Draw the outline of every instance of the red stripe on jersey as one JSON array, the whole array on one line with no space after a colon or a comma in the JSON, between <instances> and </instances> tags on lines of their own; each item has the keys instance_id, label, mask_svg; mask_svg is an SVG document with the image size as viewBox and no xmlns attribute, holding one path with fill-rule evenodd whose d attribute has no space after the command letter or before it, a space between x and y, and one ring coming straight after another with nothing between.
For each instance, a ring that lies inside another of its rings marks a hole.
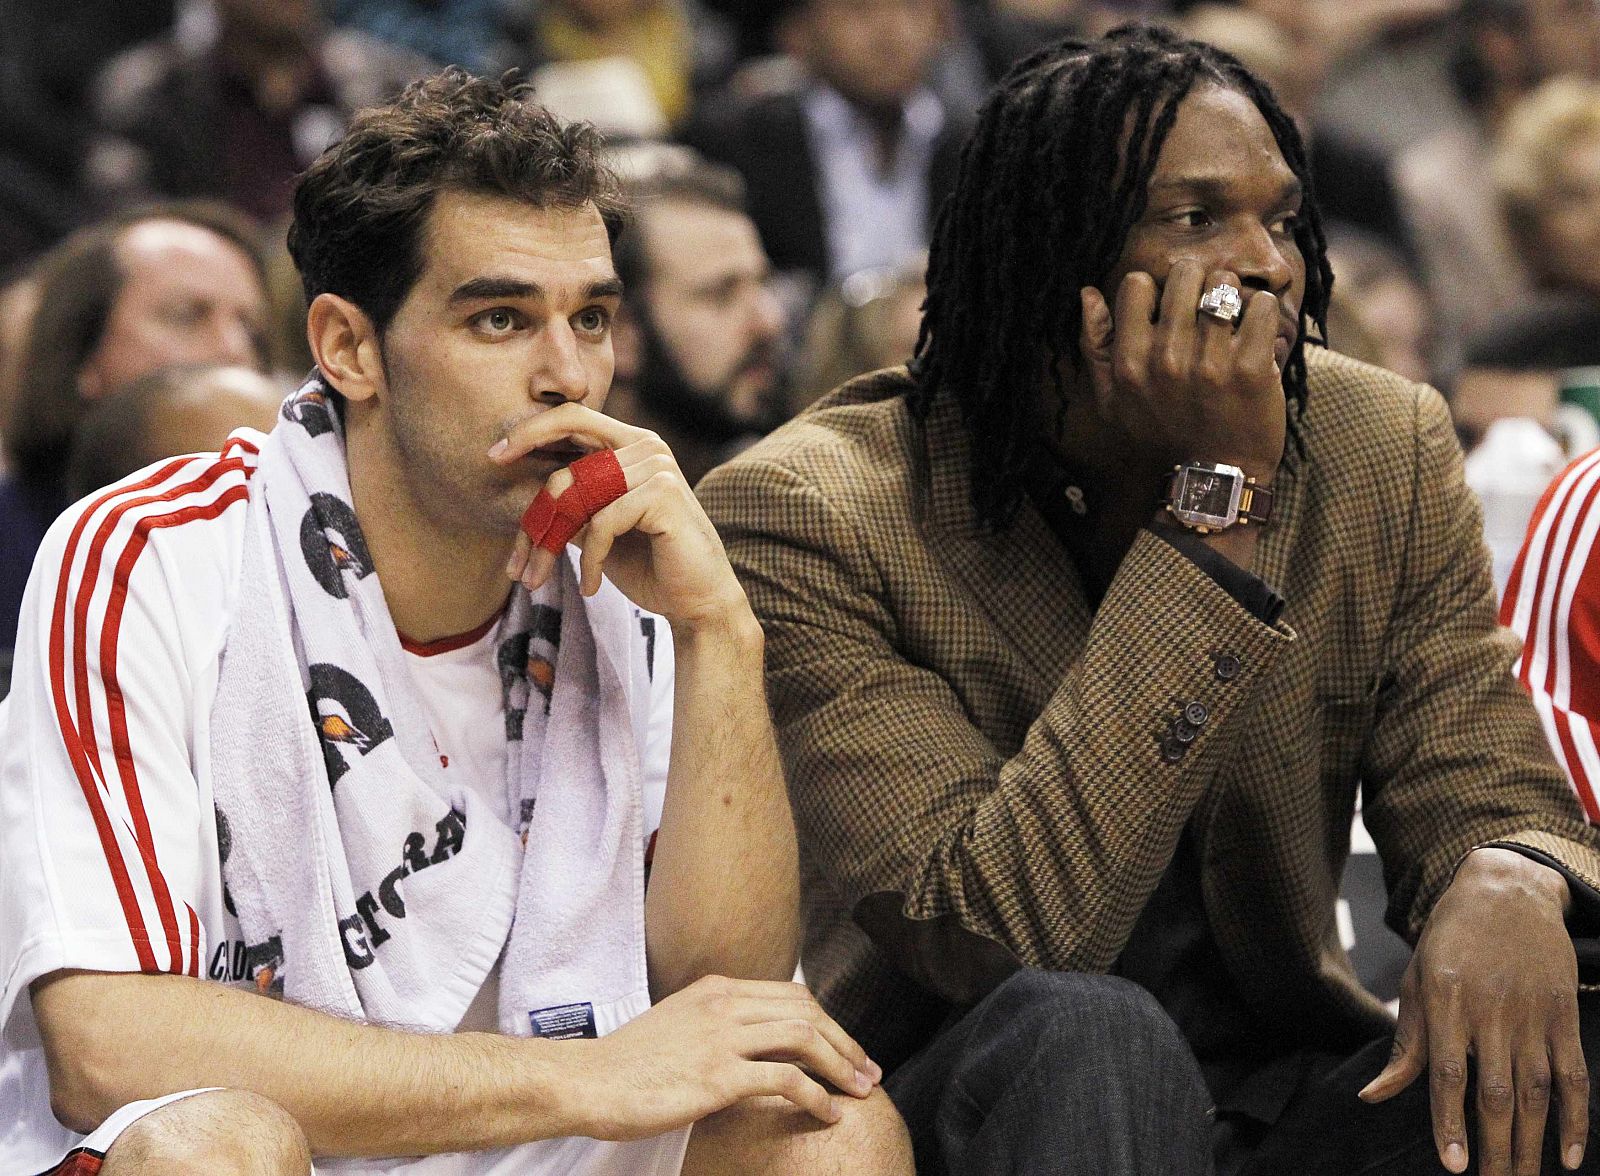
<instances>
[{"instance_id":1,"label":"red stripe on jersey","mask_svg":"<svg viewBox=\"0 0 1600 1176\"><path fill-rule=\"evenodd\" d=\"M106 696L113 748L126 802L134 821L136 838L169 946L170 972L184 970L179 929L173 902L157 860L153 837L143 804L127 725L125 703L116 672L121 619L126 600L128 579L153 530L220 516L229 506L248 499L248 487L238 485L228 488L211 503L189 506L165 515L143 517L135 524L135 531L116 566L106 616L102 625L101 676Z\"/></svg>"},{"instance_id":2,"label":"red stripe on jersey","mask_svg":"<svg viewBox=\"0 0 1600 1176\"><path fill-rule=\"evenodd\" d=\"M65 623L75 557L91 515L118 496L130 496L161 484L189 464L192 459L184 458L172 461L138 482L110 489L97 498L79 515L66 545L53 608L49 658L53 702L60 733L89 808L142 971L159 972L127 866L118 847L110 816L99 796L97 781L101 776L97 748L92 761L82 732L89 731L89 745L94 743L92 723L78 725L69 706L66 676L66 642ZM75 604L83 603L93 594L93 580L78 583L81 598ZM75 653L82 653L81 620ZM74 662L75 677L81 678L80 663Z\"/></svg>"},{"instance_id":3,"label":"red stripe on jersey","mask_svg":"<svg viewBox=\"0 0 1600 1176\"><path fill-rule=\"evenodd\" d=\"M219 456L225 458L229 456L231 450L237 448L245 451L252 455L259 455L259 448L251 442L240 436L229 436L221 450Z\"/></svg>"},{"instance_id":4,"label":"red stripe on jersey","mask_svg":"<svg viewBox=\"0 0 1600 1176\"><path fill-rule=\"evenodd\" d=\"M1527 688L1534 689L1532 664L1536 658L1530 655L1545 654L1546 666L1545 682L1537 687L1547 693L1556 660L1550 655L1556 607L1542 613L1541 604L1553 574L1558 592L1561 573L1552 571L1553 565L1558 563L1564 568L1570 549L1557 550L1557 535L1562 521L1572 509L1574 495L1588 469L1579 471L1578 466L1592 464L1594 454L1574 462L1553 481L1530 523L1529 536L1534 536L1545 519L1549 519L1529 599L1530 615L1518 677ZM1590 488L1583 509L1593 500L1595 488ZM1508 582L1506 600L1513 600L1515 593ZM1522 581L1519 577L1516 588L1521 589Z\"/></svg>"},{"instance_id":5,"label":"red stripe on jersey","mask_svg":"<svg viewBox=\"0 0 1600 1176\"><path fill-rule=\"evenodd\" d=\"M1554 579L1551 606L1539 619L1541 630L1538 637L1548 651L1543 689L1548 694L1554 694L1558 660L1556 655L1557 619L1562 607L1562 600L1574 553L1572 539L1581 528L1583 520L1589 514L1600 491L1600 478L1585 493L1581 503L1574 512L1570 499L1557 520L1557 524L1570 515L1573 522L1567 545L1561 550L1559 566ZM1541 571L1541 582L1550 565L1548 556ZM1552 536L1556 528L1552 526Z\"/></svg>"},{"instance_id":6,"label":"red stripe on jersey","mask_svg":"<svg viewBox=\"0 0 1600 1176\"><path fill-rule=\"evenodd\" d=\"M118 494L135 492L159 484L187 464L187 459L177 459L131 486L114 488L103 493L77 519L66 546L53 607L49 654L52 696L60 733L92 816L142 969L156 971L129 875L118 848L109 818L99 799L96 782L80 733L68 707L65 674L65 619L72 566L80 539L91 515Z\"/></svg>"},{"instance_id":7,"label":"red stripe on jersey","mask_svg":"<svg viewBox=\"0 0 1600 1176\"><path fill-rule=\"evenodd\" d=\"M103 1153L79 1147L68 1154L59 1164L43 1173L39 1176L98 1176L103 1166Z\"/></svg>"},{"instance_id":8,"label":"red stripe on jersey","mask_svg":"<svg viewBox=\"0 0 1600 1176\"><path fill-rule=\"evenodd\" d=\"M1514 619L1526 564L1534 539L1558 489L1582 459L1571 464L1552 480L1543 492L1532 513L1523 544L1515 559L1502 597L1499 619L1501 625L1514 628Z\"/></svg>"},{"instance_id":9,"label":"red stripe on jersey","mask_svg":"<svg viewBox=\"0 0 1600 1176\"><path fill-rule=\"evenodd\" d=\"M1571 734L1570 721L1575 718L1579 721L1586 721L1580 716L1573 716L1556 707L1554 725L1560 745L1559 752L1573 782L1575 791L1590 823L1600 823L1600 809L1597 809L1592 789L1588 785L1578 750Z\"/></svg>"},{"instance_id":10,"label":"red stripe on jersey","mask_svg":"<svg viewBox=\"0 0 1600 1176\"><path fill-rule=\"evenodd\" d=\"M190 956L187 974L195 978L199 978L199 941L201 937L200 923L197 914L192 906L186 902L185 907L189 915L190 937Z\"/></svg>"},{"instance_id":11,"label":"red stripe on jersey","mask_svg":"<svg viewBox=\"0 0 1600 1176\"><path fill-rule=\"evenodd\" d=\"M180 933L174 904L156 860L154 843L137 780L127 736L124 699L116 675L120 620L133 564L146 544L149 531L174 515L149 515L135 522L133 533L115 566L106 613L102 619L99 658L101 686L104 692L117 765L138 848L169 949L169 971L183 969ZM194 478L155 495L131 496L114 504L107 512L89 548L81 576L74 621L74 667L78 699L77 713L80 730L88 733L87 746L97 772L104 775L95 734L86 645L88 613L108 544L123 516L129 511L158 503L172 503L207 490L223 475L243 468L236 458L215 461ZM247 489L238 485L220 495L214 516L229 503L246 497ZM198 508L190 507L176 513L192 518L185 513Z\"/></svg>"}]
</instances>

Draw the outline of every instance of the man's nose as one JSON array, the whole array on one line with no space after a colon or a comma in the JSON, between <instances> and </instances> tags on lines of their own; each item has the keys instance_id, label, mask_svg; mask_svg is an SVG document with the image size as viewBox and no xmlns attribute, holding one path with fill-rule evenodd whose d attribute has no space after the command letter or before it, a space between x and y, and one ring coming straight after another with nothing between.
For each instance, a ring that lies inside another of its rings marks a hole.
<instances>
[{"instance_id":1,"label":"man's nose","mask_svg":"<svg viewBox=\"0 0 1600 1176\"><path fill-rule=\"evenodd\" d=\"M783 309L776 295L768 285L764 283L757 287L751 307L751 319L754 337L764 341L774 341L782 335L785 324Z\"/></svg>"},{"instance_id":2,"label":"man's nose","mask_svg":"<svg viewBox=\"0 0 1600 1176\"><path fill-rule=\"evenodd\" d=\"M584 400L589 390L586 370L583 363L579 340L568 322L561 320L551 323L544 332L536 353L538 361L532 376L531 392L534 398L546 402L571 402Z\"/></svg>"},{"instance_id":3,"label":"man's nose","mask_svg":"<svg viewBox=\"0 0 1600 1176\"><path fill-rule=\"evenodd\" d=\"M1248 288L1267 291L1279 296L1288 290L1293 280L1293 269L1285 250L1285 241L1265 224L1253 223L1243 229L1234 243L1228 267L1233 269Z\"/></svg>"}]
</instances>

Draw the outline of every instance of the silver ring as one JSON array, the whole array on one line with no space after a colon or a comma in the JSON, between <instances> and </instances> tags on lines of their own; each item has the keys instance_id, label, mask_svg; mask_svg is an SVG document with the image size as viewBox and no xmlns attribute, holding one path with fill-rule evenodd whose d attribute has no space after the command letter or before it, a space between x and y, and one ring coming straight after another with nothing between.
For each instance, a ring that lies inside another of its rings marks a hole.
<instances>
[{"instance_id":1,"label":"silver ring","mask_svg":"<svg viewBox=\"0 0 1600 1176\"><path fill-rule=\"evenodd\" d=\"M1220 283L1203 293L1196 310L1231 325L1237 324L1243 312L1243 299L1241 289L1229 283Z\"/></svg>"}]
</instances>

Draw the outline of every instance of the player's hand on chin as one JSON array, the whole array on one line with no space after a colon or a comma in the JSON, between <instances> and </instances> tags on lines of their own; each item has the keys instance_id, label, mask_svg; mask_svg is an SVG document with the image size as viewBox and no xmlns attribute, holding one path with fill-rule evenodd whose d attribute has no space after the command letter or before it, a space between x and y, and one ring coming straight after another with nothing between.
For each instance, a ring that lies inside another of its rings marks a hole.
<instances>
[{"instance_id":1,"label":"player's hand on chin","mask_svg":"<svg viewBox=\"0 0 1600 1176\"><path fill-rule=\"evenodd\" d=\"M624 493L594 514L571 540L581 549L580 584L586 596L598 591L602 574L610 578L632 602L667 619L677 631L719 626L748 612L748 605L719 539L666 444L655 433L620 422L575 402L541 412L517 424L490 452L490 459L509 466L537 449L567 440L591 451L612 449L627 485ZM549 578L560 555L537 546L520 531L507 567L508 576L536 589ZM572 489L574 478L565 467L550 475L544 487L557 500Z\"/></svg>"}]
</instances>

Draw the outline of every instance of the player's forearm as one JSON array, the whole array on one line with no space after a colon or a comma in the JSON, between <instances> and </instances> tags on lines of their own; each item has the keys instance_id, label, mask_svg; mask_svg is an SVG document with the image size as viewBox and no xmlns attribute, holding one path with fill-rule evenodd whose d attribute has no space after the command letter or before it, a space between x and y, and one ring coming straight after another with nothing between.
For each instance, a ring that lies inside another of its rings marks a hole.
<instances>
[{"instance_id":1,"label":"player's forearm","mask_svg":"<svg viewBox=\"0 0 1600 1176\"><path fill-rule=\"evenodd\" d=\"M674 629L677 669L670 771L647 903L651 986L657 999L708 973L762 979L789 979L797 957L800 928L795 830L765 697L763 637L749 609L740 609L723 624Z\"/></svg>"},{"instance_id":2,"label":"player's forearm","mask_svg":"<svg viewBox=\"0 0 1600 1176\"><path fill-rule=\"evenodd\" d=\"M62 973L35 986L34 1001L49 1064L53 1106L67 1125L85 1130L128 1102L180 1090L216 1086L248 1089L278 1102L296 1120L319 1156L394 1156L491 1148L581 1132L577 1059L563 1056L564 1043L474 1033L429 1035L405 1033L348 1021L189 977L132 974Z\"/></svg>"}]
</instances>

